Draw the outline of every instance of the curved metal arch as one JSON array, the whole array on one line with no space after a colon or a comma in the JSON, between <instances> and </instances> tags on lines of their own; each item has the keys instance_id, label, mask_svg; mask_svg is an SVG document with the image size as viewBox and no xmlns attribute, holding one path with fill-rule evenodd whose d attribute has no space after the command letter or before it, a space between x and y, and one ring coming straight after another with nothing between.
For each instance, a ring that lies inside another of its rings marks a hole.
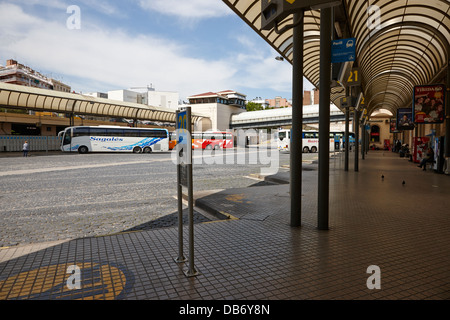
<instances>
[{"instance_id":1,"label":"curved metal arch","mask_svg":"<svg viewBox=\"0 0 450 320\"><path fill-rule=\"evenodd\" d=\"M402 105L406 103L410 98L406 96L404 96L397 91L406 91L405 89L401 90L401 88L399 87L389 87L389 91L388 89L387 91L385 86L379 88L375 91L367 98L371 103L381 101L379 100L387 99L388 96L392 96L395 95L396 106L397 105ZM389 94L391 95L387 95L387 92L391 93ZM407 90L410 91L412 90Z\"/></svg>"},{"instance_id":2,"label":"curved metal arch","mask_svg":"<svg viewBox=\"0 0 450 320\"><path fill-rule=\"evenodd\" d=\"M420 83L425 83L433 79L448 61L449 53L450 27L447 23L450 11L442 9L435 0L431 4L415 1L386 1L376 0L369 2L357 0L343 0L343 6L349 21L350 36L357 37L358 65L361 69L362 87L365 93L371 93L365 97L370 99L372 94L389 90L396 91L396 95L387 95L387 99L395 99L396 103L389 101L391 107L404 102L407 98L406 90ZM259 31L261 17L256 10L261 1L255 0L223 0L231 8L273 47L292 64L292 54L291 43L292 31L286 31L281 37L270 31ZM304 64L304 74L314 85L319 81L319 63L320 55L305 51ZM379 5L381 10L381 20L380 29L369 30L366 26L365 13L369 4ZM309 24L304 28L305 32L311 31L316 32L320 31L320 13L316 11L308 11L305 15ZM343 95L334 89L330 97L334 99ZM373 97L373 104L386 95L382 93ZM384 42L390 39L395 40L394 46ZM288 17L282 24L292 22L292 17ZM415 36L423 45L414 42ZM426 8L421 16L420 8ZM409 66L404 60L412 61ZM389 65L396 69L389 71Z\"/></svg>"},{"instance_id":3,"label":"curved metal arch","mask_svg":"<svg viewBox=\"0 0 450 320\"><path fill-rule=\"evenodd\" d=\"M292 37L288 37L279 47L279 51L283 53L287 56L289 55L292 50L293 45L293 41ZM312 34L308 34L304 36L304 47L308 47L311 43L320 42L320 37L317 35ZM311 46L314 47L315 45Z\"/></svg>"},{"instance_id":4,"label":"curved metal arch","mask_svg":"<svg viewBox=\"0 0 450 320\"><path fill-rule=\"evenodd\" d=\"M424 81L428 78L432 77L432 74L435 73L439 66L430 61L426 63L420 64L423 59L431 60L430 59L426 51L417 52L417 49L413 50L414 49L410 48L411 54L404 52L402 47L400 52L396 52L395 55L392 55L391 51L393 47L397 49L400 47L396 45L391 47L381 47L377 48L372 52L371 56L364 57L364 60L360 61L360 66L368 64L373 66L370 68L374 68L378 65L370 60L384 60L388 59L394 61L397 56L404 57L409 57L410 59L415 61L417 65L424 65L421 69L426 68L426 73L423 74L424 78L421 80ZM402 46L403 42L399 45Z\"/></svg>"},{"instance_id":5,"label":"curved metal arch","mask_svg":"<svg viewBox=\"0 0 450 320\"><path fill-rule=\"evenodd\" d=\"M410 4L402 5L398 7L394 7L388 10L384 10L382 9L395 4L387 2L380 6L381 14L380 19L383 20L383 17L389 16L393 12L398 10L399 14L394 16L390 17L386 20L380 24L381 29L385 28L390 29L394 24L407 25L411 22L416 23L416 20L409 21L408 18L417 16L417 13L405 13L407 9L418 7L419 8L427 8L434 9L436 8L424 2L419 5L415 4ZM356 23L354 27L355 31L354 35L359 39L363 38L358 34L364 32L367 33L369 29L363 26L367 20L361 19L357 19L357 15L355 18ZM418 17L426 20L433 21L438 25L442 25L442 22L432 16L426 15L422 15ZM376 29L369 32L364 40L359 44L362 48L367 38L371 38L374 34L381 31ZM364 9L365 5L361 5L356 9L361 13ZM445 11L435 10L444 16L449 17ZM434 33L432 24L424 24ZM355 8L358 6L355 5L351 8ZM448 41L442 41L442 43L446 43ZM351 12L350 15L352 17L354 16ZM347 9L349 1L347 1ZM378 5L376 2L373 4ZM354 21L350 21L351 24Z\"/></svg>"},{"instance_id":6,"label":"curved metal arch","mask_svg":"<svg viewBox=\"0 0 450 320\"><path fill-rule=\"evenodd\" d=\"M388 90L380 91L373 94L368 98L369 103L368 101L367 105L379 95L385 94L385 93L389 92L396 95L401 101L407 101L410 97L410 93L409 95L407 91L406 93L406 87L403 85L395 85L395 83L393 83L389 88Z\"/></svg>"},{"instance_id":7,"label":"curved metal arch","mask_svg":"<svg viewBox=\"0 0 450 320\"><path fill-rule=\"evenodd\" d=\"M316 48L319 48L319 37L313 36L308 36L304 38L304 48L308 48L306 49L308 50ZM292 42L285 50L283 53L283 55L289 63L290 62L292 61L292 55L293 49Z\"/></svg>"},{"instance_id":8,"label":"curved metal arch","mask_svg":"<svg viewBox=\"0 0 450 320\"><path fill-rule=\"evenodd\" d=\"M365 67L365 76L369 78L372 74L376 74L382 71L386 71L386 69L392 70L391 65L395 65L396 70L407 70L411 72L414 70L420 69L422 74L426 74L425 70L422 69L422 67L416 64L412 64L410 59L409 61L406 57L401 56L397 56L392 60L385 60L377 65Z\"/></svg>"},{"instance_id":9,"label":"curved metal arch","mask_svg":"<svg viewBox=\"0 0 450 320\"><path fill-rule=\"evenodd\" d=\"M396 114L397 109L396 106L390 105L389 103L379 102L370 109L368 108L367 107L367 111L370 119L371 114L376 110L380 108L383 108L388 110L394 114ZM380 106L382 107L377 107Z\"/></svg>"},{"instance_id":10,"label":"curved metal arch","mask_svg":"<svg viewBox=\"0 0 450 320\"><path fill-rule=\"evenodd\" d=\"M410 100L410 96L406 93L412 91L412 88L403 86L405 84L397 85L393 82L387 86L383 81L376 89L368 94L366 99L369 101L378 101L386 98L386 92L395 93L397 103L395 104L401 105L405 103Z\"/></svg>"},{"instance_id":11,"label":"curved metal arch","mask_svg":"<svg viewBox=\"0 0 450 320\"><path fill-rule=\"evenodd\" d=\"M383 71L372 77L371 78L366 84L366 87L364 91L365 91L370 87L371 83L377 79L377 78L382 76L391 74L395 74L403 76L403 78L408 79L408 80L413 88L414 84L414 80L413 82L410 77L403 72L403 70L385 70L387 71Z\"/></svg>"},{"instance_id":12,"label":"curved metal arch","mask_svg":"<svg viewBox=\"0 0 450 320\"><path fill-rule=\"evenodd\" d=\"M411 79L412 83L420 83L425 81L427 75L426 70L423 70L422 67L417 67L417 69L408 68L404 68L398 69L399 65L397 64L395 65L395 69L391 69L394 64L394 61L389 61L380 65L375 68L371 68L370 72L365 70L365 71L362 75L362 79L370 79L382 72L386 72L397 73L401 72L409 75L409 79ZM391 66L391 68L387 67L384 65ZM415 72L413 71L419 70L419 72Z\"/></svg>"},{"instance_id":13,"label":"curved metal arch","mask_svg":"<svg viewBox=\"0 0 450 320\"><path fill-rule=\"evenodd\" d=\"M313 20L316 19L305 14L304 17L304 22L303 26L304 32L304 38L308 37L310 34L319 33L320 31L316 22L308 20ZM280 51L284 51L280 48L282 44L277 44L280 38L284 37L286 38L282 42L289 40L292 44L292 39L293 35L289 31L276 33L273 29L270 34L273 38L271 40L274 46L278 47ZM291 16L285 19L279 23L278 28L282 29L285 26L293 24L293 17Z\"/></svg>"},{"instance_id":14,"label":"curved metal arch","mask_svg":"<svg viewBox=\"0 0 450 320\"><path fill-rule=\"evenodd\" d=\"M410 56L417 57L418 61L422 60L422 57L425 53L427 56L428 64L436 69L439 65L439 60L440 60L430 48L428 45L423 45L414 41L410 39L405 39L401 38L396 40L395 44L390 44L386 43L390 38L384 38L383 44L379 44L375 47L371 51L370 55L366 55L359 61L361 65L364 64L365 61L373 59L373 57L379 57L381 53L385 56L393 58L397 55L403 53L403 54L411 52Z\"/></svg>"},{"instance_id":15,"label":"curved metal arch","mask_svg":"<svg viewBox=\"0 0 450 320\"><path fill-rule=\"evenodd\" d=\"M390 70L386 70L383 74L375 78L372 78L369 85L366 85L363 90L367 98L372 93L377 90L386 90L389 86L397 88L402 91L411 92L414 86L406 76L404 73L394 74L389 74Z\"/></svg>"},{"instance_id":16,"label":"curved metal arch","mask_svg":"<svg viewBox=\"0 0 450 320\"><path fill-rule=\"evenodd\" d=\"M380 105L378 104L388 105L392 106L395 110L398 109L402 105L394 95L386 93L382 93L384 94L382 98L378 100L373 102L371 106L369 108L371 109L373 105Z\"/></svg>"},{"instance_id":17,"label":"curved metal arch","mask_svg":"<svg viewBox=\"0 0 450 320\"><path fill-rule=\"evenodd\" d=\"M369 107L372 102L373 101L375 100L377 96L382 95L386 96L387 95L393 95L400 99L398 100L402 100L403 97L399 95L396 91L388 90L386 91L378 92L375 94L373 94L366 105Z\"/></svg>"},{"instance_id":18,"label":"curved metal arch","mask_svg":"<svg viewBox=\"0 0 450 320\"><path fill-rule=\"evenodd\" d=\"M407 23L403 22L394 23L388 27L378 30L374 30L373 34L367 36L361 43L358 48L357 56L364 56L363 51L367 50L368 45L373 41L375 41L386 33L396 30L400 30L403 28L409 28L414 27L426 32L433 36L436 36L440 42L448 59L449 54L449 46L448 42L446 38L440 31L436 29L431 27L431 26L421 22L408 21Z\"/></svg>"}]
</instances>

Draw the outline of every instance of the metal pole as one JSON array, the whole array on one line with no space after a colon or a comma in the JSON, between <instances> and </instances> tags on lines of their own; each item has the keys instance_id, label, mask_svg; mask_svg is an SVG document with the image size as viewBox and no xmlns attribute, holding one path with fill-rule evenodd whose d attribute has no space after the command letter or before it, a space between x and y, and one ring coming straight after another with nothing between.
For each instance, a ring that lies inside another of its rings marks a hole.
<instances>
[{"instance_id":1,"label":"metal pole","mask_svg":"<svg viewBox=\"0 0 450 320\"><path fill-rule=\"evenodd\" d=\"M349 161L349 118L350 118L349 113L349 109L348 105L345 109L345 139L344 137L345 145L345 161L344 165L345 171L348 171Z\"/></svg>"},{"instance_id":2,"label":"metal pole","mask_svg":"<svg viewBox=\"0 0 450 320\"><path fill-rule=\"evenodd\" d=\"M445 144L444 149L447 165L450 165L450 153L450 60L449 58L447 66L446 93L446 100L445 113L446 117L445 122L445 138L444 142ZM447 172L450 173L450 168L447 168Z\"/></svg>"},{"instance_id":3,"label":"metal pole","mask_svg":"<svg viewBox=\"0 0 450 320\"><path fill-rule=\"evenodd\" d=\"M354 112L354 118L355 138L355 150L354 167L354 171L359 171L359 128L359 112L355 107Z\"/></svg>"},{"instance_id":4,"label":"metal pole","mask_svg":"<svg viewBox=\"0 0 450 320\"><path fill-rule=\"evenodd\" d=\"M363 123L360 125L361 129L361 152L362 160L366 159L365 158L365 154L366 140L366 132L364 128L364 123ZM359 113L361 113L360 111Z\"/></svg>"},{"instance_id":5,"label":"metal pole","mask_svg":"<svg viewBox=\"0 0 450 320\"><path fill-rule=\"evenodd\" d=\"M291 219L290 226L296 227L301 225L301 219L302 203L301 199L302 189L302 137L303 115L303 38L304 28L303 24L304 15L303 11L293 14L294 22L299 22L293 29L293 64L292 95L293 99L292 116L292 125L290 151L290 185L291 207Z\"/></svg>"},{"instance_id":6,"label":"metal pole","mask_svg":"<svg viewBox=\"0 0 450 320\"><path fill-rule=\"evenodd\" d=\"M192 136L191 111L191 107L186 107L187 113L187 120L188 140L186 144L187 157L187 177L188 199L189 228L189 270L185 273L188 277L199 275L194 265L194 233L193 210L193 185L192 162L192 148L191 144Z\"/></svg>"},{"instance_id":7,"label":"metal pole","mask_svg":"<svg viewBox=\"0 0 450 320\"><path fill-rule=\"evenodd\" d=\"M320 12L320 70L319 125L319 149L318 178L318 228L321 230L328 230L329 202L329 168L330 134L330 101L331 79L331 41L332 23L331 19L332 13L332 8L323 8Z\"/></svg>"},{"instance_id":8,"label":"metal pole","mask_svg":"<svg viewBox=\"0 0 450 320\"><path fill-rule=\"evenodd\" d=\"M178 153L177 156L178 161L177 166L177 187L178 209L178 244L179 250L178 257L174 260L178 263L181 263L186 261L186 259L183 252L183 219L182 196L181 173L180 155ZM176 110L176 119L178 119L178 110Z\"/></svg>"},{"instance_id":9,"label":"metal pole","mask_svg":"<svg viewBox=\"0 0 450 320\"><path fill-rule=\"evenodd\" d=\"M366 143L365 150L365 154L367 154L369 149L369 133L365 128L366 136Z\"/></svg>"}]
</instances>

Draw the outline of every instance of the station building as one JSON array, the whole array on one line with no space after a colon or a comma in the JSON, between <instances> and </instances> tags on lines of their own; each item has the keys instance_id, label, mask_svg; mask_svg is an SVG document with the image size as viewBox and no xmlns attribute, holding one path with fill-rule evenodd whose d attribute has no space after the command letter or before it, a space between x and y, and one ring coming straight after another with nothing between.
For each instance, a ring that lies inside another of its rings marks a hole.
<instances>
[{"instance_id":1,"label":"station building","mask_svg":"<svg viewBox=\"0 0 450 320\"><path fill-rule=\"evenodd\" d=\"M246 100L246 95L232 90L223 90L225 91L213 92L209 92L193 95L187 98L192 109L192 111L200 115L210 118L211 122L211 128L202 128L202 130L209 129L223 131L229 129L231 117L234 114L246 112L245 104Z\"/></svg>"}]
</instances>

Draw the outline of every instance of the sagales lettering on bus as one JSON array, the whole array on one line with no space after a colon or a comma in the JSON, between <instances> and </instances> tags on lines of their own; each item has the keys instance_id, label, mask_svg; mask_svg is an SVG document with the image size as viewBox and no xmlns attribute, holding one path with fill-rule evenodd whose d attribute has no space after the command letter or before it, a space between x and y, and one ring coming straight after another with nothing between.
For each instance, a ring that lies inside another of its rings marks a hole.
<instances>
[{"instance_id":1,"label":"sagales lettering on bus","mask_svg":"<svg viewBox=\"0 0 450 320\"><path fill-rule=\"evenodd\" d=\"M91 142L92 141L109 142L107 141L115 142L124 141L123 138L109 137L111 138L104 138L90 137Z\"/></svg>"}]
</instances>

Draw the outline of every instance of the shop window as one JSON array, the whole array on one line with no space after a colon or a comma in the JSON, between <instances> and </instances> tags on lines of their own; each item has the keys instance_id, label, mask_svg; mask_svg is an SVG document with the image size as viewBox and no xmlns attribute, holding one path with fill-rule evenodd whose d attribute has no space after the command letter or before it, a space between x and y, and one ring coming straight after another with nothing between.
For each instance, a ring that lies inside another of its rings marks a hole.
<instances>
[{"instance_id":1,"label":"shop window","mask_svg":"<svg viewBox=\"0 0 450 320\"><path fill-rule=\"evenodd\" d=\"M377 125L372 125L371 128L370 137L370 141L375 143L380 141L380 127Z\"/></svg>"}]
</instances>

